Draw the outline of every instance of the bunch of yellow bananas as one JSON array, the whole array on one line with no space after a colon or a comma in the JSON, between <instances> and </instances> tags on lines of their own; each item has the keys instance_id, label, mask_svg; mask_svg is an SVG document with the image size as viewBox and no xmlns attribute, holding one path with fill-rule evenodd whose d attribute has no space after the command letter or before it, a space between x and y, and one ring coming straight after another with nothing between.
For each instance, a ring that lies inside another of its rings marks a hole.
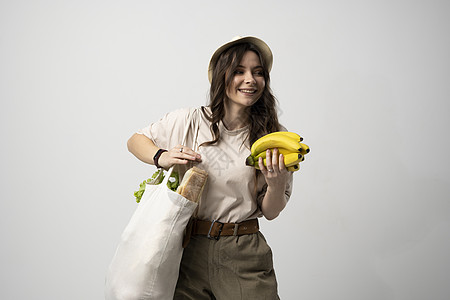
<instances>
[{"instance_id":1,"label":"bunch of yellow bananas","mask_svg":"<svg viewBox=\"0 0 450 300\"><path fill-rule=\"evenodd\" d=\"M259 159L261 156L266 167L266 153L267 149L272 149L277 148L279 152L284 155L284 162L288 171L296 171L300 169L299 163L304 160L304 156L310 151L309 146L300 142L304 139L297 134L292 132L278 131L266 135L255 141L251 147L251 155L247 157L246 162L247 165L252 166L259 169Z\"/></svg>"}]
</instances>

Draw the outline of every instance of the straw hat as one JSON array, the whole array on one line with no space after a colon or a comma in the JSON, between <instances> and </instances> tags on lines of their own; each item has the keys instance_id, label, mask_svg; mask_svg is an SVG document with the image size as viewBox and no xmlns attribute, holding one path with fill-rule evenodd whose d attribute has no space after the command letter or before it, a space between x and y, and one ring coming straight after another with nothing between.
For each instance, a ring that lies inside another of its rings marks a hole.
<instances>
[{"instance_id":1,"label":"straw hat","mask_svg":"<svg viewBox=\"0 0 450 300\"><path fill-rule=\"evenodd\" d=\"M211 84L213 70L217 62L220 55L229 48L235 44L249 42L255 45L258 49L267 68L268 72L270 72L272 67L273 57L271 50L267 44L263 41L255 37L247 36L248 37L235 36L231 41L226 43L217 49L212 56L210 60L208 71L208 79Z\"/></svg>"}]
</instances>

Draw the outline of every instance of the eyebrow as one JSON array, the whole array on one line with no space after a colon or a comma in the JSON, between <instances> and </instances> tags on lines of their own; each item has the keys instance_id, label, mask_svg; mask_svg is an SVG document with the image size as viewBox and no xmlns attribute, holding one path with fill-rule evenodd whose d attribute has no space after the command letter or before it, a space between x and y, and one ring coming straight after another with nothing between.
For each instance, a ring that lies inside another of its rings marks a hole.
<instances>
[{"instance_id":1,"label":"eyebrow","mask_svg":"<svg viewBox=\"0 0 450 300\"><path fill-rule=\"evenodd\" d=\"M260 65L256 66L252 69L262 68L262 66ZM244 66L240 65L238 65L237 68L246 68Z\"/></svg>"}]
</instances>

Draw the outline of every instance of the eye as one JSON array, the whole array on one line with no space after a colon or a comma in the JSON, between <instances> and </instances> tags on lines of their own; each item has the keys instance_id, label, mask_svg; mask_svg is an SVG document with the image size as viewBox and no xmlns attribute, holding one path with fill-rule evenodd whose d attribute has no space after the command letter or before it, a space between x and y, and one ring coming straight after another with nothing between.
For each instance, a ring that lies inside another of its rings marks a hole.
<instances>
[{"instance_id":1,"label":"eye","mask_svg":"<svg viewBox=\"0 0 450 300\"><path fill-rule=\"evenodd\" d=\"M253 72L255 73L254 74L258 76L263 76L264 74L263 70L257 70Z\"/></svg>"},{"instance_id":2,"label":"eye","mask_svg":"<svg viewBox=\"0 0 450 300\"><path fill-rule=\"evenodd\" d=\"M234 74L242 74L245 73L241 70L236 70L235 69Z\"/></svg>"}]
</instances>

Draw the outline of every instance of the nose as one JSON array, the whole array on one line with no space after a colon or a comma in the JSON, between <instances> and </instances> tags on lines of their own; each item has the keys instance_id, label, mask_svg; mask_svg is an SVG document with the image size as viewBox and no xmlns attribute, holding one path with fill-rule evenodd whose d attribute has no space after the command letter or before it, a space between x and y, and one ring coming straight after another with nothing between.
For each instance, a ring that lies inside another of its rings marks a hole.
<instances>
[{"instance_id":1,"label":"nose","mask_svg":"<svg viewBox=\"0 0 450 300\"><path fill-rule=\"evenodd\" d=\"M247 72L245 73L245 77L244 79L245 83L252 84L256 83L256 81L254 77L252 72Z\"/></svg>"}]
</instances>

